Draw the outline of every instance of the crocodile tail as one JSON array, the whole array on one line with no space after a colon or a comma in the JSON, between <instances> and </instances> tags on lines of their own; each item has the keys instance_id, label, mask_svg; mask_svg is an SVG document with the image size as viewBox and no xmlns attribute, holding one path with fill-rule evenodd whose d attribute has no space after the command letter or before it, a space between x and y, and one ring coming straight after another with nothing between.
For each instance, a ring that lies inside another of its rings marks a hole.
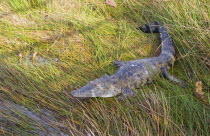
<instances>
[{"instance_id":1,"label":"crocodile tail","mask_svg":"<svg viewBox=\"0 0 210 136\"><path fill-rule=\"evenodd\" d=\"M159 33L159 29L160 25L158 22L151 22L153 23L145 24L145 25L138 28L139 29L144 32L147 33Z\"/></svg>"},{"instance_id":2,"label":"crocodile tail","mask_svg":"<svg viewBox=\"0 0 210 136\"><path fill-rule=\"evenodd\" d=\"M151 22L153 23L145 24L145 25L138 28L139 29L146 33L160 33L161 43L162 47L160 56L161 55L166 55L172 57L174 57L175 53L174 47L173 44L172 39L169 32L168 31L164 26L157 22Z\"/></svg>"}]
</instances>

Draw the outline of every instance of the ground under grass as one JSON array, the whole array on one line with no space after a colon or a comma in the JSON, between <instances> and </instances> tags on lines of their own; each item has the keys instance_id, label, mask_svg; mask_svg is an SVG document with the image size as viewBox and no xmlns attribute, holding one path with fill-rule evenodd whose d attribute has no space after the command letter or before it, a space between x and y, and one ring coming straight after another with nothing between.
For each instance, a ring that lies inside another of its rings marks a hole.
<instances>
[{"instance_id":1,"label":"ground under grass","mask_svg":"<svg viewBox=\"0 0 210 136\"><path fill-rule=\"evenodd\" d=\"M2 0L0 3L0 97L2 101L10 101L28 108L28 109L41 114L41 109L46 109L53 112L53 116L58 120L57 124L65 126L65 130L50 124L51 126L61 130L66 134L73 135L120 135L124 136L131 135L205 135L209 135L209 104L210 68L209 13L209 1L205 0L181 0L178 2L174 0L115 0L117 7L113 7L104 3L106 1L84 0L28 0ZM164 23L170 32L172 36L176 52L176 62L173 68L170 72L174 75L186 81L189 88L185 89L160 77L152 83L137 90L138 97L123 101L117 101L113 98L93 98L82 100L77 100L70 95L71 91L84 85L88 82L105 74L112 74L117 70L112 63L115 60L131 60L154 56L158 55L160 47L159 35L153 34L146 34L135 29L141 25L152 21L158 21ZM42 127L29 120L23 115L15 116L6 112L0 112L1 135L38 135L34 129ZM197 81L202 81L203 86L201 99L197 99L193 93L196 89L195 85ZM1 119L6 117L7 121Z\"/></svg>"}]
</instances>

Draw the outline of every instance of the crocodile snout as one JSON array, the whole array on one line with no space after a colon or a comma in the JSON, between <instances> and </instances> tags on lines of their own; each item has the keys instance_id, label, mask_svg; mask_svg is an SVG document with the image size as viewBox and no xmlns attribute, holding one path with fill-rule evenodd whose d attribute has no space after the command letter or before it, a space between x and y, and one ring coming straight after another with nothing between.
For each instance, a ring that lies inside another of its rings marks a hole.
<instances>
[{"instance_id":1,"label":"crocodile snout","mask_svg":"<svg viewBox=\"0 0 210 136\"><path fill-rule=\"evenodd\" d=\"M71 92L71 95L75 97L77 97L77 93L75 89L74 91Z\"/></svg>"}]
</instances>

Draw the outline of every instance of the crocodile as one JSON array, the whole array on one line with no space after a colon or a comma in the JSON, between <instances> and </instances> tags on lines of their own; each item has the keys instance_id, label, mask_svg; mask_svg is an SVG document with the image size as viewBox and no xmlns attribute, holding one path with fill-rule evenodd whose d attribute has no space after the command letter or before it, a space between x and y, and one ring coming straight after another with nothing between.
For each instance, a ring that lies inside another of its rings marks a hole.
<instances>
[{"instance_id":1,"label":"crocodile","mask_svg":"<svg viewBox=\"0 0 210 136\"><path fill-rule=\"evenodd\" d=\"M168 71L173 65L175 60L175 51L171 36L165 26L157 22L151 22L153 23L146 24L138 28L142 31L146 33L160 33L161 45L161 53L156 57L146 58L135 60L127 61L123 61L117 60L113 63L119 68L117 72L112 75L105 75L100 78L91 81L85 86L71 92L74 97L113 97L119 95L119 97L124 98L128 96L136 96L134 89L139 88L144 85L151 82L156 77L161 73L166 78L174 82L179 84L183 87L186 87L186 83L184 81L177 78L171 75Z\"/></svg>"}]
</instances>

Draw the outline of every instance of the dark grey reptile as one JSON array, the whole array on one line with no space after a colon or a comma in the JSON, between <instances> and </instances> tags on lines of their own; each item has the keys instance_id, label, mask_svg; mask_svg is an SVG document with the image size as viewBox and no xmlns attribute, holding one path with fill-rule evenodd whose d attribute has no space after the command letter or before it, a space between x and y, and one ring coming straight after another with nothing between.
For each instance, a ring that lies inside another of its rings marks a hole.
<instances>
[{"instance_id":1,"label":"dark grey reptile","mask_svg":"<svg viewBox=\"0 0 210 136\"><path fill-rule=\"evenodd\" d=\"M113 63L117 66L120 67L118 71L114 74L110 76L106 75L102 76L102 77L89 82L88 84L81 88L77 90L72 91L71 94L76 97L112 97L121 94L121 97L130 96L135 95L135 92L131 89L138 88L143 85L152 81L158 74L162 73L164 77L172 81L180 84L184 87L187 87L186 86L185 82L169 74L168 71L173 64L175 60L175 52L171 37L169 33L166 28L162 25L156 22L152 22L141 27L139 27L139 29L146 33L160 33L162 48L160 55L157 57L147 58L135 60L127 61L120 61L118 60Z\"/></svg>"}]
</instances>

